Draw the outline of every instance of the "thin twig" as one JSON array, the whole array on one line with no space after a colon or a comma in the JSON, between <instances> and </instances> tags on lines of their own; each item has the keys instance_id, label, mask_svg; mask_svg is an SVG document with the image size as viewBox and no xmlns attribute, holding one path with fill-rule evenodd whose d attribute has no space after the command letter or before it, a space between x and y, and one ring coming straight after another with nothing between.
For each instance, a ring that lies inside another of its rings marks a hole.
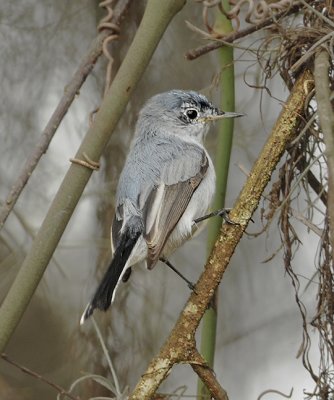
<instances>
[{"instance_id":1,"label":"thin twig","mask_svg":"<svg viewBox=\"0 0 334 400\"><path fill-rule=\"evenodd\" d=\"M291 390L289 394L287 395L277 390L272 389L266 390L259 395L257 399L257 400L261 400L266 394L270 394L274 393L279 395L285 398L291 399L293 392L293 388L291 388Z\"/></svg>"},{"instance_id":2,"label":"thin twig","mask_svg":"<svg viewBox=\"0 0 334 400\"><path fill-rule=\"evenodd\" d=\"M304 215L297 211L293 209L291 209L291 215L302 223L308 228L321 238L323 234L323 230L319 228L314 224L309 221Z\"/></svg>"},{"instance_id":3,"label":"thin twig","mask_svg":"<svg viewBox=\"0 0 334 400\"><path fill-rule=\"evenodd\" d=\"M45 383L57 391L60 395L65 396L72 400L80 400L80 397L77 396L75 397L72 395L62 387L39 374L33 371L28 368L21 365L11 359L5 353L1 353L1 358L10 364L21 370L22 372L27 374Z\"/></svg>"},{"instance_id":4,"label":"thin twig","mask_svg":"<svg viewBox=\"0 0 334 400\"><path fill-rule=\"evenodd\" d=\"M313 13L316 14L319 19L326 23L333 29L334 29L334 22L316 9L317 8L313 7L304 0L298 0Z\"/></svg>"},{"instance_id":5,"label":"thin twig","mask_svg":"<svg viewBox=\"0 0 334 400\"><path fill-rule=\"evenodd\" d=\"M307 181L310 186L319 197L325 207L327 207L328 201L328 196L327 192L324 188L322 183L318 180L311 170L309 164L306 159L305 154L304 154L298 150L298 159L296 163L296 166L298 170L302 173L306 170L307 172L306 177L307 175ZM291 155L291 151L288 149L289 154Z\"/></svg>"},{"instance_id":6,"label":"thin twig","mask_svg":"<svg viewBox=\"0 0 334 400\"><path fill-rule=\"evenodd\" d=\"M23 168L1 207L0 212L0 231L33 172L42 156L47 150L54 135L64 117L78 92L93 68L97 60L102 53L102 48L104 40L114 31L106 29L100 33L92 43L87 53L82 60L77 70L68 84L64 87L64 93L49 121L43 131L33 151L28 157ZM123 0L118 7L115 8L115 15L113 21L114 24L119 25L132 0Z\"/></svg>"},{"instance_id":7,"label":"thin twig","mask_svg":"<svg viewBox=\"0 0 334 400\"><path fill-rule=\"evenodd\" d=\"M293 185L285 195L283 200L277 208L276 210L277 212L280 208L282 210L290 200L292 195L294 194L297 187L308 174L311 169L315 163L319 161L320 158L322 158L322 154L320 154L308 163L305 169L303 169ZM296 163L297 167L298 163Z\"/></svg>"},{"instance_id":8,"label":"thin twig","mask_svg":"<svg viewBox=\"0 0 334 400\"><path fill-rule=\"evenodd\" d=\"M92 321L97 335L104 353L105 357L106 357L109 368L112 375L115 386L116 393L115 393L117 396L121 396L121 392L119 383L117 375L111 359L105 343L102 336L98 326L94 318L95 317L92 317Z\"/></svg>"},{"instance_id":9,"label":"thin twig","mask_svg":"<svg viewBox=\"0 0 334 400\"><path fill-rule=\"evenodd\" d=\"M294 73L308 60L312 57L314 56L315 52L321 45L327 41L329 41L334 36L334 32L332 31L322 37L308 49L306 53L298 59L298 61L291 66L289 71L290 73Z\"/></svg>"},{"instance_id":10,"label":"thin twig","mask_svg":"<svg viewBox=\"0 0 334 400\"><path fill-rule=\"evenodd\" d=\"M232 43L238 39L243 38L268 26L274 23L279 19L284 16L290 15L299 11L300 7L299 5L295 5L287 11L283 11L257 24L244 29L240 31L234 32L222 38L223 42L218 40L210 43L206 45L188 51L185 55L187 60L193 60L211 51L215 50L224 46L228 43Z\"/></svg>"}]
</instances>

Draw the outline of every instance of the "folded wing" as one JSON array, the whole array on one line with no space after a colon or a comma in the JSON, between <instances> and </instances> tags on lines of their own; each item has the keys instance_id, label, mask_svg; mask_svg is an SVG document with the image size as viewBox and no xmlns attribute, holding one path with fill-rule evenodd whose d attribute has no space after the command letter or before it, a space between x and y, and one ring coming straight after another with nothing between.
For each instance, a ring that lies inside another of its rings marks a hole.
<instances>
[{"instance_id":1,"label":"folded wing","mask_svg":"<svg viewBox=\"0 0 334 400\"><path fill-rule=\"evenodd\" d=\"M172 163L165 166L165 170L162 171L162 181L151 190L144 207L144 237L148 246L148 250L147 265L149 269L153 268L159 258L168 238L185 211L191 199L193 194L203 179L208 169L208 160L204 151L202 151L201 156L197 161L197 173L194 175L194 165L191 165L192 175L185 179L185 169L187 168L187 158L184 160L175 159ZM179 177L184 179L173 184L165 184L164 177L169 176L172 170L175 174L174 179L177 180L177 171L179 171ZM175 164L179 164L181 160L181 168L175 168ZM194 159L191 159L192 163L194 163Z\"/></svg>"}]
</instances>

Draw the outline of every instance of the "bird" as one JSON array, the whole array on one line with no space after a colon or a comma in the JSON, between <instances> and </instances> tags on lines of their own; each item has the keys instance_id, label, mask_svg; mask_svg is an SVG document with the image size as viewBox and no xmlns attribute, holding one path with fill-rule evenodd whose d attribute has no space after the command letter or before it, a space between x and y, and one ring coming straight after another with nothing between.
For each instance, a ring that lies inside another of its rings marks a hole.
<instances>
[{"instance_id":1,"label":"bird","mask_svg":"<svg viewBox=\"0 0 334 400\"><path fill-rule=\"evenodd\" d=\"M145 103L138 116L133 141L118 182L116 194L115 213L111 228L111 243L113 258L93 296L82 314L80 325L92 315L95 309L106 311L114 300L119 283L128 279L132 266L142 261L146 261L146 266L150 271L156 265L159 259L166 259L179 247L192 236L197 227L195 220L203 216L209 208L215 192L215 170L211 159L203 143L209 129L210 123L218 119L239 117L244 114L220 111L203 95L195 91L171 90L154 96Z\"/></svg>"}]
</instances>

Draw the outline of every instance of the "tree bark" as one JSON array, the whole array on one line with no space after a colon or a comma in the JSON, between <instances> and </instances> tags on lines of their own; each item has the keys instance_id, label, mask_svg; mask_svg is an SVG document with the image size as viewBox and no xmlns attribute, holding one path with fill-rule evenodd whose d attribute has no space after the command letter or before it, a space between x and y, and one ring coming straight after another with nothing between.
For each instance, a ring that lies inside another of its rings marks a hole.
<instances>
[{"instance_id":1,"label":"tree bark","mask_svg":"<svg viewBox=\"0 0 334 400\"><path fill-rule=\"evenodd\" d=\"M191 295L169 336L162 347L159 353L150 363L147 370L142 376L129 399L134 400L150 400L173 366L178 363L187 363L191 364L195 361L192 356L198 352L195 348L195 332L220 282L240 239L260 201L262 193L267 185L276 166L290 141L295 137L297 127L304 108L304 104L310 91L313 87L313 77L307 69L297 80L287 101L242 190L236 203L229 216L236 224L224 224L203 272L196 285L195 290Z\"/></svg>"}]
</instances>

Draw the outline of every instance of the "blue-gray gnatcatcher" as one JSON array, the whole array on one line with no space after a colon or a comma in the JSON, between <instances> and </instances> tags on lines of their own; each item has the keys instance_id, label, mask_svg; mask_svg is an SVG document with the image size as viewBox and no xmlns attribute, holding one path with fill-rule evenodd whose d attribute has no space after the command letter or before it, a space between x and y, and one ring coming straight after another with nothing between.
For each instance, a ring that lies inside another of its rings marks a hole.
<instances>
[{"instance_id":1,"label":"blue-gray gnatcatcher","mask_svg":"<svg viewBox=\"0 0 334 400\"><path fill-rule=\"evenodd\" d=\"M113 259L94 295L81 317L81 324L93 313L94 309L107 310L114 299L116 289L129 267L145 259L148 269L153 269L160 257L167 258L172 252L191 236L196 226L194 220L204 215L208 209L215 191L215 171L209 155L203 145L204 138L209 129L209 122L226 117L237 117L243 114L219 111L204 96L192 91L174 90L153 96L141 110L136 127L134 141L119 180L116 197L115 214L111 230Z\"/></svg>"}]
</instances>

